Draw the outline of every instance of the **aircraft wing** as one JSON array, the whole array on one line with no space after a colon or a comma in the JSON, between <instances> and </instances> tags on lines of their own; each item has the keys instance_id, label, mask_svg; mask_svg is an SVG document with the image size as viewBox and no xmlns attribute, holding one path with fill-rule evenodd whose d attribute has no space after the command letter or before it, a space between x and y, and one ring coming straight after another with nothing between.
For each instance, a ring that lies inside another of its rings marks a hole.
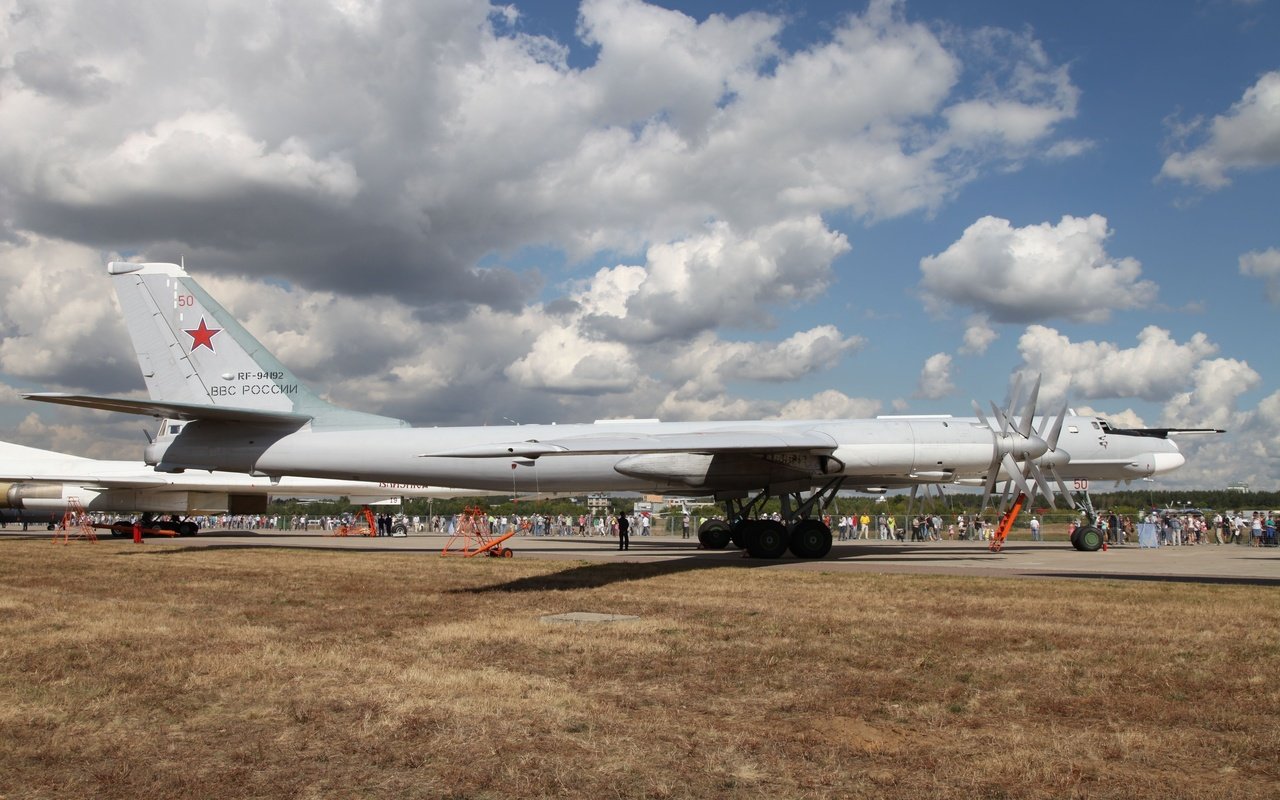
<instances>
[{"instance_id":1,"label":"aircraft wing","mask_svg":"<svg viewBox=\"0 0 1280 800\"><path fill-rule=\"evenodd\" d=\"M171 482L158 475L154 478L137 476L121 477L100 475L68 473L64 474L26 471L0 473L0 482L65 483L81 486L92 489L148 489L171 486Z\"/></svg>"},{"instance_id":2,"label":"aircraft wing","mask_svg":"<svg viewBox=\"0 0 1280 800\"><path fill-rule=\"evenodd\" d=\"M1111 434L1130 436L1142 436L1163 439L1179 436L1196 435L1212 435L1225 433L1225 429L1207 428L1145 428L1125 429L1109 427L1107 432Z\"/></svg>"},{"instance_id":3,"label":"aircraft wing","mask_svg":"<svg viewBox=\"0 0 1280 800\"><path fill-rule=\"evenodd\" d=\"M301 424L311 420L312 416L292 412L274 411L199 404L105 397L59 393L34 393L21 395L24 399L117 412L180 420L208 420L257 423L292 423Z\"/></svg>"},{"instance_id":4,"label":"aircraft wing","mask_svg":"<svg viewBox=\"0 0 1280 800\"><path fill-rule=\"evenodd\" d=\"M833 438L820 432L784 429L768 430L753 429L740 431L723 430L669 434L621 433L485 444L425 453L419 457L475 458L533 458L562 455L627 455L647 453L695 453L704 454L737 453L774 454L795 452L814 453L831 453L838 445Z\"/></svg>"}]
</instances>

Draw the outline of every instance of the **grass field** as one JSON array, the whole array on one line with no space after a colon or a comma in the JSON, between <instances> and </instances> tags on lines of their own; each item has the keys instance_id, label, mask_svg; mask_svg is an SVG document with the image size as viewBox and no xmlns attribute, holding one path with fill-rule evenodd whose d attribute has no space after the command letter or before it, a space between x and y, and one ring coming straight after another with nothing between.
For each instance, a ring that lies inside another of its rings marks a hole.
<instances>
[{"instance_id":1,"label":"grass field","mask_svg":"<svg viewBox=\"0 0 1280 800\"><path fill-rule=\"evenodd\" d=\"M884 797L1275 797L1280 790L1280 599L1272 587L816 573L727 566L551 562L527 558L462 561L417 554L149 547L113 542L8 541L0 553L0 798L365 797L481 798ZM549 624L539 618L569 610L635 614L638 621L591 625Z\"/></svg>"}]
</instances>

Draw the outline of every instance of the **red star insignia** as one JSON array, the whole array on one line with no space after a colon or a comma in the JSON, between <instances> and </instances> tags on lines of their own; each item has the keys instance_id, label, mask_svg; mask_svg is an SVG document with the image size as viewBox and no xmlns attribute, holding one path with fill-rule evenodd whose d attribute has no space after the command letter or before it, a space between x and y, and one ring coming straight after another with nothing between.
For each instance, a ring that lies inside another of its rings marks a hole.
<instances>
[{"instance_id":1,"label":"red star insignia","mask_svg":"<svg viewBox=\"0 0 1280 800\"><path fill-rule=\"evenodd\" d=\"M207 327L205 320L202 315L199 325L196 329L185 329L185 331L194 339L190 348L191 352L200 347L205 347L212 352L216 352L212 344L212 337L218 333L223 329L212 329Z\"/></svg>"}]
</instances>

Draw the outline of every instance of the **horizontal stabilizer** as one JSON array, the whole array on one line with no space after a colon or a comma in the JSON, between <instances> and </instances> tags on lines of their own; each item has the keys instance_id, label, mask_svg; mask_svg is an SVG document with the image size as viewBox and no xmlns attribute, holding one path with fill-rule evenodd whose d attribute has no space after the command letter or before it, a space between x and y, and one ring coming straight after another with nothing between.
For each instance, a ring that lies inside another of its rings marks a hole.
<instances>
[{"instance_id":1,"label":"horizontal stabilizer","mask_svg":"<svg viewBox=\"0 0 1280 800\"><path fill-rule=\"evenodd\" d=\"M58 404L186 421L205 420L269 424L290 424L299 426L311 420L309 415L292 412L217 406L190 403L168 402L58 393L35 393L22 395L24 399Z\"/></svg>"}]
</instances>

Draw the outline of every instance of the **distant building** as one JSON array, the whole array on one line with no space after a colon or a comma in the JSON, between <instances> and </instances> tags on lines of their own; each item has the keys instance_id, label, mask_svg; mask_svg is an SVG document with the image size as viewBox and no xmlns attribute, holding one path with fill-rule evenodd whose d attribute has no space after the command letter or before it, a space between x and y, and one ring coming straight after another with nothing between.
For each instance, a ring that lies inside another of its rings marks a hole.
<instances>
[{"instance_id":1,"label":"distant building","mask_svg":"<svg viewBox=\"0 0 1280 800\"><path fill-rule=\"evenodd\" d=\"M1227 491L1238 492L1249 492L1249 484L1242 482L1235 482L1227 486Z\"/></svg>"}]
</instances>

